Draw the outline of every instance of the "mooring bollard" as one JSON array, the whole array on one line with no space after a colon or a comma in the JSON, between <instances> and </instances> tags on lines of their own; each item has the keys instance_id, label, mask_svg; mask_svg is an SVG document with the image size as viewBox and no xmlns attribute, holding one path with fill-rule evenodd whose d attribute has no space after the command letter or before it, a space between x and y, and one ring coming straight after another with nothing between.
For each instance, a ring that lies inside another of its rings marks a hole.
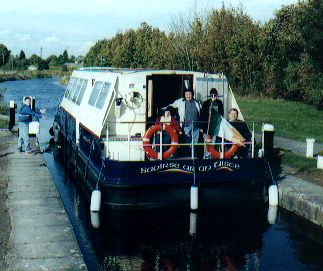
<instances>
[{"instance_id":1,"label":"mooring bollard","mask_svg":"<svg viewBox=\"0 0 323 271\"><path fill-rule=\"evenodd\" d=\"M273 125L271 124L264 124L263 127L263 149L267 157L271 158L273 154L274 142L274 136L275 130Z\"/></svg>"},{"instance_id":2,"label":"mooring bollard","mask_svg":"<svg viewBox=\"0 0 323 271\"><path fill-rule=\"evenodd\" d=\"M319 169L323 169L323 156L319 155L317 157L317 168Z\"/></svg>"},{"instance_id":3,"label":"mooring bollard","mask_svg":"<svg viewBox=\"0 0 323 271\"><path fill-rule=\"evenodd\" d=\"M306 157L313 157L314 145L315 139L313 138L306 138L307 146L306 153Z\"/></svg>"},{"instance_id":4,"label":"mooring bollard","mask_svg":"<svg viewBox=\"0 0 323 271\"><path fill-rule=\"evenodd\" d=\"M13 100L11 100L9 104L10 109L9 110L9 130L11 130L15 124L15 108L16 108L15 104Z\"/></svg>"}]
</instances>

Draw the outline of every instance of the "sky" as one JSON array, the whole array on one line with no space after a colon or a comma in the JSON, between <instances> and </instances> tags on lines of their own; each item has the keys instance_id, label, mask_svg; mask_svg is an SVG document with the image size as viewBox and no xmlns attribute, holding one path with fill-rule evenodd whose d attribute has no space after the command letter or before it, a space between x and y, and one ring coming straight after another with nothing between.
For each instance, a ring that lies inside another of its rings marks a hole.
<instances>
[{"instance_id":1,"label":"sky","mask_svg":"<svg viewBox=\"0 0 323 271\"><path fill-rule=\"evenodd\" d=\"M137 29L143 20L153 27L157 27L167 33L170 29L170 25L180 15L190 17L195 10L201 15L211 8L220 8L224 2L225 7L237 7L242 5L245 12L255 21L265 22L274 17L274 12L283 6L298 2L296 0L192 0L0 0L0 43L4 44L16 56L22 49L28 58L34 53L45 58L52 54L59 55L66 49L69 55L85 55L93 44L101 39L113 37L117 32L124 31L130 28Z\"/></svg>"}]
</instances>

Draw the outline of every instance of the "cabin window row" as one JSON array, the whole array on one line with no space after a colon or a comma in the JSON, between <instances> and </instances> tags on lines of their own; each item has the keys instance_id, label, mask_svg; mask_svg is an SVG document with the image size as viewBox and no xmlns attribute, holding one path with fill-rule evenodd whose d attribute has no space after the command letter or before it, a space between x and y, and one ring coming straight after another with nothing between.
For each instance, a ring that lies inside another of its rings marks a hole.
<instances>
[{"instance_id":1,"label":"cabin window row","mask_svg":"<svg viewBox=\"0 0 323 271\"><path fill-rule=\"evenodd\" d=\"M65 92L64 96L71 101L77 104L78 105L80 105L88 83L88 80L86 79L79 78L75 77L71 77L71 78Z\"/></svg>"},{"instance_id":2,"label":"cabin window row","mask_svg":"<svg viewBox=\"0 0 323 271\"><path fill-rule=\"evenodd\" d=\"M88 83L88 80L86 79L79 78L75 77L71 77L71 78L65 92L64 96L71 101L77 104L78 105L80 105ZM94 106L100 109L104 107L103 106L105 102L109 92L111 85L111 83L99 81L96 81L93 87L93 89L90 97L88 103L89 105Z\"/></svg>"}]
</instances>

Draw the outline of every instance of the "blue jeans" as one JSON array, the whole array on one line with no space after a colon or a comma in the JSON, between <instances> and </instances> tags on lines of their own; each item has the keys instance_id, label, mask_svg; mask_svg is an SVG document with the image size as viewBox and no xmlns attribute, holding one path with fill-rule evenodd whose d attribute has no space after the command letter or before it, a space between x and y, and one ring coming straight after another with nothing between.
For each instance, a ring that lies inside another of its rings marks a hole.
<instances>
[{"instance_id":1,"label":"blue jeans","mask_svg":"<svg viewBox=\"0 0 323 271\"><path fill-rule=\"evenodd\" d=\"M19 129L19 133L17 149L21 149L24 143L25 151L30 151L30 147L29 132L29 123L19 122L19 126L18 124Z\"/></svg>"},{"instance_id":2,"label":"blue jeans","mask_svg":"<svg viewBox=\"0 0 323 271\"><path fill-rule=\"evenodd\" d=\"M185 139L184 138L185 143L191 143L192 141L192 129L193 131L193 144L198 143L199 135L199 128L193 125L193 126L189 124L187 125L188 126L184 125L184 129Z\"/></svg>"}]
</instances>

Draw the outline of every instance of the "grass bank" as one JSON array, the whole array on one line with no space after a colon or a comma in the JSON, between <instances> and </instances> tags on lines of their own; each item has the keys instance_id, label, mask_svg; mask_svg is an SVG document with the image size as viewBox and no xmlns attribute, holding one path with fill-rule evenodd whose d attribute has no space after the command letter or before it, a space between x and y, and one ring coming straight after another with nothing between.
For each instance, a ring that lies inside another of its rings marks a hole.
<instances>
[{"instance_id":1,"label":"grass bank","mask_svg":"<svg viewBox=\"0 0 323 271\"><path fill-rule=\"evenodd\" d=\"M281 100L277 100L266 98L236 97L244 118L247 121L253 121L258 122L255 128L259 131L262 122L273 124L275 127L275 134L282 137L304 141L307 138L315 138L316 142L323 143L323 122L322 115L323 111L319 111L315 107L299 102Z\"/></svg>"},{"instance_id":2,"label":"grass bank","mask_svg":"<svg viewBox=\"0 0 323 271\"><path fill-rule=\"evenodd\" d=\"M292 175L296 175L301 178L321 186L323 187L323 170L317 168L317 159L315 158L306 158L303 156L298 155L288 151L283 151L281 159L282 163L282 167L284 174Z\"/></svg>"}]
</instances>

